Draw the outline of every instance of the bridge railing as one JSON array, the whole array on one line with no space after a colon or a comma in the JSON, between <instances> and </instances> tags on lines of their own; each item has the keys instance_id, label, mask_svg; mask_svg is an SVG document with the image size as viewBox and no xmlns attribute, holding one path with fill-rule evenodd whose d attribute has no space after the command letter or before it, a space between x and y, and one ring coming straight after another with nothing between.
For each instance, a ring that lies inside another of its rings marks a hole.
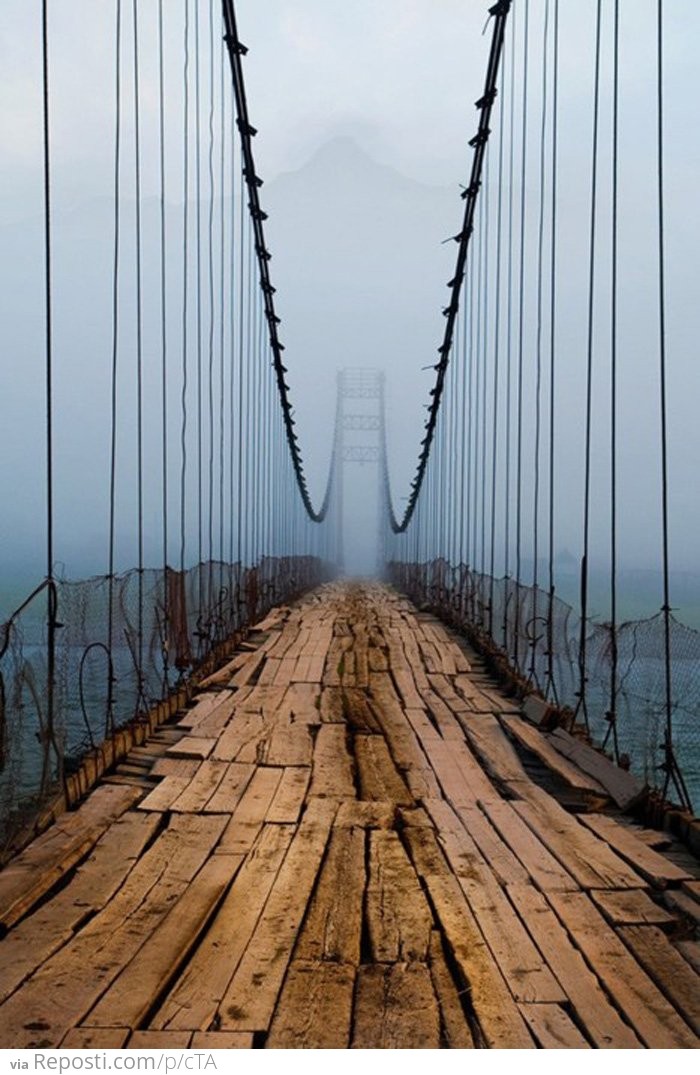
<instances>
[{"instance_id":1,"label":"bridge railing","mask_svg":"<svg viewBox=\"0 0 700 1075\"><path fill-rule=\"evenodd\" d=\"M587 727L593 740L634 771L649 787L662 793L668 789L667 758L672 755L695 810L700 804L700 633L672 617L671 646L673 689L670 751L665 739L667 725L663 614L619 624L613 633L609 624L587 621L585 689L582 693L579 664L581 619L574 607L540 589L509 578L495 578L440 559L421 563L395 561L387 566L390 580L418 603L427 605L460 630L488 644L520 681L522 690L537 689L549 702L569 711L576 722ZM616 674L613 657L616 648Z\"/></svg>"},{"instance_id":2,"label":"bridge railing","mask_svg":"<svg viewBox=\"0 0 700 1075\"><path fill-rule=\"evenodd\" d=\"M271 608L322 581L329 569L317 556L265 557L252 567L215 561L199 564L182 573L174 570L132 570L112 579L112 632L109 646L110 579L104 576L81 581L55 581L57 620L53 682L53 715L49 711L49 673L45 583L0 628L0 857L64 787L65 781L91 753L131 721L144 717L150 708L183 685L216 648L262 618Z\"/></svg>"}]
</instances>

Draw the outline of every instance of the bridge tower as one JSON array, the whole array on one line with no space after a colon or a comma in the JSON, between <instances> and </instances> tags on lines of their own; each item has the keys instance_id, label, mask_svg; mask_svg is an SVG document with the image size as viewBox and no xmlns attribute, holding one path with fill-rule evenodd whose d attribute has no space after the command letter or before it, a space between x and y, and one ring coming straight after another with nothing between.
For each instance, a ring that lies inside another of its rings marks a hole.
<instances>
[{"instance_id":1,"label":"bridge tower","mask_svg":"<svg viewBox=\"0 0 700 1075\"><path fill-rule=\"evenodd\" d=\"M367 574L375 572L379 565L381 428L384 399L384 374L376 368L352 368L341 369L337 376L338 418L337 471L336 475L339 566L344 572Z\"/></svg>"}]
</instances>

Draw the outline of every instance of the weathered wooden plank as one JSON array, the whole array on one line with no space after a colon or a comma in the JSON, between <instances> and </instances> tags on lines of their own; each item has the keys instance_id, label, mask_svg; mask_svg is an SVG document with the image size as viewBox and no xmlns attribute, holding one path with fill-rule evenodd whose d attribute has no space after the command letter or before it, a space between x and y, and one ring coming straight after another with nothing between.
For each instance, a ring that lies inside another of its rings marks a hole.
<instances>
[{"instance_id":1,"label":"weathered wooden plank","mask_svg":"<svg viewBox=\"0 0 700 1075\"><path fill-rule=\"evenodd\" d=\"M594 902L613 925L631 925L652 924L669 927L675 923L674 916L656 904L644 890L627 889L622 891L600 890L591 890L591 896Z\"/></svg>"},{"instance_id":2,"label":"weathered wooden plank","mask_svg":"<svg viewBox=\"0 0 700 1075\"><path fill-rule=\"evenodd\" d=\"M56 953L0 1007L0 1037L11 1047L48 1047L58 1044L72 1026L78 1025L103 992L140 949L183 892L208 857L223 828L224 819L216 816L175 815L168 828L138 861L115 896L73 939Z\"/></svg>"},{"instance_id":3,"label":"weathered wooden plank","mask_svg":"<svg viewBox=\"0 0 700 1075\"><path fill-rule=\"evenodd\" d=\"M142 791L132 787L103 785L95 790L89 798L77 811L61 815L47 831L33 841L0 872L0 924L7 929L18 921L86 856L110 824L141 798Z\"/></svg>"},{"instance_id":4,"label":"weathered wooden plank","mask_svg":"<svg viewBox=\"0 0 700 1075\"><path fill-rule=\"evenodd\" d=\"M622 810L627 810L645 794L645 787L633 774L622 769L605 756L561 728L556 728L552 735L551 743L557 750L598 781Z\"/></svg>"},{"instance_id":5,"label":"weathered wooden plank","mask_svg":"<svg viewBox=\"0 0 700 1075\"><path fill-rule=\"evenodd\" d=\"M259 767L254 772L225 830L217 847L217 853L245 854L251 849L260 831L278 788L283 773L283 769Z\"/></svg>"},{"instance_id":6,"label":"weathered wooden plank","mask_svg":"<svg viewBox=\"0 0 700 1075\"><path fill-rule=\"evenodd\" d=\"M366 896L366 916L373 961L387 963L427 961L432 925L432 916L414 869L395 832L375 830L369 833L370 846L369 875Z\"/></svg>"},{"instance_id":7,"label":"weathered wooden plank","mask_svg":"<svg viewBox=\"0 0 700 1075\"><path fill-rule=\"evenodd\" d=\"M242 865L211 926L185 970L166 997L150 1025L157 1029L205 1029L210 1025L254 931L290 843L293 835L293 826L266 825L253 850Z\"/></svg>"},{"instance_id":8,"label":"weathered wooden plank","mask_svg":"<svg viewBox=\"0 0 700 1075\"><path fill-rule=\"evenodd\" d=\"M368 800L387 801L402 805L411 805L414 801L412 795L394 764L384 739L375 735L357 735L354 740L354 745L362 799Z\"/></svg>"},{"instance_id":9,"label":"weathered wooden plank","mask_svg":"<svg viewBox=\"0 0 700 1075\"><path fill-rule=\"evenodd\" d=\"M477 807L458 804L452 807L500 884L527 883L529 879L527 870L490 822L484 813ZM530 837L529 830L525 829Z\"/></svg>"},{"instance_id":10,"label":"weathered wooden plank","mask_svg":"<svg viewBox=\"0 0 700 1075\"><path fill-rule=\"evenodd\" d=\"M636 872L657 887L663 888L670 883L678 883L690 879L690 874L667 858L655 851L637 838L632 830L617 822L613 818L600 814L581 815L582 822L610 846L633 867Z\"/></svg>"},{"instance_id":11,"label":"weathered wooden plank","mask_svg":"<svg viewBox=\"0 0 700 1075\"><path fill-rule=\"evenodd\" d=\"M547 898L588 962L646 1046L650 1048L691 1048L697 1045L697 1039L675 1010L643 971L614 931L607 924L585 893L550 893Z\"/></svg>"},{"instance_id":12,"label":"weathered wooden plank","mask_svg":"<svg viewBox=\"0 0 700 1075\"><path fill-rule=\"evenodd\" d=\"M83 1022L86 1026L111 1026L118 1022L136 1029L151 1009L155 997L159 996L193 949L241 863L242 857L226 856L213 856L202 868L186 889L165 919L148 939L128 965L118 976Z\"/></svg>"},{"instance_id":13,"label":"weathered wooden plank","mask_svg":"<svg viewBox=\"0 0 700 1075\"><path fill-rule=\"evenodd\" d=\"M573 878L543 844L538 837L525 823L510 803L504 800L481 802L482 809L504 841L508 845L536 885L543 891L567 891L576 890L577 886Z\"/></svg>"},{"instance_id":14,"label":"weathered wooden plank","mask_svg":"<svg viewBox=\"0 0 700 1075\"><path fill-rule=\"evenodd\" d=\"M541 1048L560 1049L586 1049L591 1047L561 1006L557 1004L542 1004L522 1003L520 1009Z\"/></svg>"},{"instance_id":15,"label":"weathered wooden plank","mask_svg":"<svg viewBox=\"0 0 700 1075\"><path fill-rule=\"evenodd\" d=\"M466 743L454 740L440 742L428 741L425 745L426 753L446 798L455 806L474 806L479 802L500 801L500 796L469 749Z\"/></svg>"},{"instance_id":16,"label":"weathered wooden plank","mask_svg":"<svg viewBox=\"0 0 700 1075\"><path fill-rule=\"evenodd\" d=\"M358 972L351 1048L370 1049L437 1049L440 1045L440 1025L439 1010L429 970L424 963L397 964L388 966L372 964L361 967Z\"/></svg>"},{"instance_id":17,"label":"weathered wooden plank","mask_svg":"<svg viewBox=\"0 0 700 1075\"><path fill-rule=\"evenodd\" d=\"M203 761L208 757L216 743L216 738L206 738L188 735L183 737L171 745L167 749L167 756L177 758L194 758Z\"/></svg>"},{"instance_id":18,"label":"weathered wooden plank","mask_svg":"<svg viewBox=\"0 0 700 1075\"><path fill-rule=\"evenodd\" d=\"M429 957L429 966L435 993L438 1000L441 1024L441 1041L444 1046L453 1049L470 1049L474 1047L474 1043L457 988L448 968L443 950L441 936L439 930L432 930L431 935Z\"/></svg>"},{"instance_id":19,"label":"weathered wooden plank","mask_svg":"<svg viewBox=\"0 0 700 1075\"><path fill-rule=\"evenodd\" d=\"M145 812L155 812L162 813L170 810L177 798L186 790L192 779L192 775L167 775L138 805L138 809ZM198 770L201 763L198 759L195 763Z\"/></svg>"},{"instance_id":20,"label":"weathered wooden plank","mask_svg":"<svg viewBox=\"0 0 700 1075\"><path fill-rule=\"evenodd\" d=\"M189 1032L144 1030L135 1030L130 1036L127 1048L132 1049L146 1050L155 1049L163 1050L174 1049L183 1049L188 1048L191 1036Z\"/></svg>"},{"instance_id":21,"label":"weathered wooden plank","mask_svg":"<svg viewBox=\"0 0 700 1075\"><path fill-rule=\"evenodd\" d=\"M393 802L344 800L340 802L334 825L335 828L351 828L355 827L369 829L373 828L390 829L395 827L397 808Z\"/></svg>"},{"instance_id":22,"label":"weathered wooden plank","mask_svg":"<svg viewBox=\"0 0 700 1075\"><path fill-rule=\"evenodd\" d=\"M456 815L445 801L426 800L425 805L438 831L440 842L482 933L516 1001L539 1002L564 1002L566 997L536 948L511 904Z\"/></svg>"},{"instance_id":23,"label":"weathered wooden plank","mask_svg":"<svg viewBox=\"0 0 700 1075\"><path fill-rule=\"evenodd\" d=\"M356 794L353 776L353 766L347 743L347 730L344 724L329 724L322 724L318 730L313 748L313 758L311 780L309 795L316 796L354 799Z\"/></svg>"},{"instance_id":24,"label":"weathered wooden plank","mask_svg":"<svg viewBox=\"0 0 700 1075\"><path fill-rule=\"evenodd\" d=\"M268 1029L282 982L327 842L336 807L330 800L314 799L310 803L302 819L269 897L255 932L231 980L219 1010L221 1029L261 1031Z\"/></svg>"},{"instance_id":25,"label":"weathered wooden plank","mask_svg":"<svg viewBox=\"0 0 700 1075\"><path fill-rule=\"evenodd\" d=\"M700 1046L700 978L671 943L666 935L655 926L641 925L621 926L618 932L627 946L661 991L682 1016L699 1038L696 1044Z\"/></svg>"},{"instance_id":26,"label":"weathered wooden plank","mask_svg":"<svg viewBox=\"0 0 700 1075\"><path fill-rule=\"evenodd\" d=\"M176 812L191 813L199 813L205 809L209 801L217 790L228 768L228 763L220 760L206 760L200 764L195 774L187 786L172 803L170 809Z\"/></svg>"},{"instance_id":27,"label":"weathered wooden plank","mask_svg":"<svg viewBox=\"0 0 700 1075\"><path fill-rule=\"evenodd\" d=\"M475 921L457 881L447 864L432 832L424 828L407 828L405 836L415 868L424 882L453 958L470 989L471 1001L485 1042L492 1048L531 1048L534 1044L524 1021Z\"/></svg>"},{"instance_id":28,"label":"weathered wooden plank","mask_svg":"<svg viewBox=\"0 0 700 1075\"><path fill-rule=\"evenodd\" d=\"M506 886L509 897L549 965L556 975L590 1041L598 1048L642 1048L639 1039L608 999L595 975L589 968L542 894L531 885Z\"/></svg>"},{"instance_id":29,"label":"weathered wooden plank","mask_svg":"<svg viewBox=\"0 0 700 1075\"><path fill-rule=\"evenodd\" d=\"M356 968L345 964L321 961L312 963L297 959L290 964L274 1014L265 1048L304 1049L343 1049L349 1046Z\"/></svg>"},{"instance_id":30,"label":"weathered wooden plank","mask_svg":"<svg viewBox=\"0 0 700 1075\"><path fill-rule=\"evenodd\" d=\"M579 884L583 888L606 888L617 889L642 887L643 883L639 875L605 843L599 839L577 819L568 814L559 804L544 792L532 785L528 790L528 802L516 801L513 806L527 824Z\"/></svg>"},{"instance_id":31,"label":"weathered wooden plank","mask_svg":"<svg viewBox=\"0 0 700 1075\"><path fill-rule=\"evenodd\" d=\"M311 771L305 767L287 767L283 771L280 781L265 818L266 823L287 823L296 824L302 809L306 795Z\"/></svg>"},{"instance_id":32,"label":"weathered wooden plank","mask_svg":"<svg viewBox=\"0 0 700 1075\"><path fill-rule=\"evenodd\" d=\"M334 827L323 864L295 950L295 958L311 963L321 960L357 965L360 961L363 903L366 876L365 865L365 832L360 828L340 828Z\"/></svg>"},{"instance_id":33,"label":"weathered wooden plank","mask_svg":"<svg viewBox=\"0 0 700 1075\"><path fill-rule=\"evenodd\" d=\"M253 1049L253 1035L245 1032L209 1031L197 1031L192 1036L190 1048L202 1050L221 1049Z\"/></svg>"},{"instance_id":34,"label":"weathered wooden plank","mask_svg":"<svg viewBox=\"0 0 700 1075\"><path fill-rule=\"evenodd\" d=\"M155 816L128 812L112 824L96 844L94 850L78 869L69 884L12 929L2 942L0 969L0 1002L4 1000L64 943L70 940L79 924L89 915L101 909L117 890L157 828L158 820Z\"/></svg>"},{"instance_id":35,"label":"weathered wooden plank","mask_svg":"<svg viewBox=\"0 0 700 1075\"><path fill-rule=\"evenodd\" d=\"M79 1027L70 1029L60 1044L60 1048L67 1049L95 1050L110 1049L121 1049L125 1046L130 1033L127 1027L94 1028L90 1027Z\"/></svg>"},{"instance_id":36,"label":"weathered wooden plank","mask_svg":"<svg viewBox=\"0 0 700 1075\"><path fill-rule=\"evenodd\" d=\"M438 694L428 689L421 692L421 697L431 716L438 728L442 739L464 741L464 733L455 715Z\"/></svg>"},{"instance_id":37,"label":"weathered wooden plank","mask_svg":"<svg viewBox=\"0 0 700 1075\"><path fill-rule=\"evenodd\" d=\"M208 800L203 809L207 812L216 813L234 813L250 782L255 771L255 767L251 764L246 764L238 762L217 762L225 767L223 775L214 792ZM211 760L209 764L215 764Z\"/></svg>"},{"instance_id":38,"label":"weathered wooden plank","mask_svg":"<svg viewBox=\"0 0 700 1075\"><path fill-rule=\"evenodd\" d=\"M541 732L532 724L515 714L502 719L509 734L535 755L554 773L570 786L588 794L607 796L607 792L599 782L581 769L558 751L552 744L549 737Z\"/></svg>"},{"instance_id":39,"label":"weathered wooden plank","mask_svg":"<svg viewBox=\"0 0 700 1075\"><path fill-rule=\"evenodd\" d=\"M343 700L343 694L341 689L336 687L330 687L323 685L320 697L319 713L321 721L325 723L344 723Z\"/></svg>"},{"instance_id":40,"label":"weathered wooden plank","mask_svg":"<svg viewBox=\"0 0 700 1075\"><path fill-rule=\"evenodd\" d=\"M153 763L150 770L150 775L159 778L171 776L192 777L198 768L200 763L198 759L172 758L171 757L163 756L157 758Z\"/></svg>"}]
</instances>

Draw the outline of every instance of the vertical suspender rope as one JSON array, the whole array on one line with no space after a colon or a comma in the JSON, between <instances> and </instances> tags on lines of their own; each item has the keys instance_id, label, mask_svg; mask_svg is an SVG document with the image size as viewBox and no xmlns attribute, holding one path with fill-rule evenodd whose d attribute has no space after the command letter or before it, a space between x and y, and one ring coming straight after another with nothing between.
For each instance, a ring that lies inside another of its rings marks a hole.
<instances>
[{"instance_id":1,"label":"vertical suspender rope","mask_svg":"<svg viewBox=\"0 0 700 1075\"><path fill-rule=\"evenodd\" d=\"M586 727L588 727L587 696L587 636L590 522L592 413L595 282L595 257L596 235L600 81L601 37L601 0L597 0L594 87L594 106L591 175L591 197L589 247L588 314L586 379L584 490L583 521L583 553L581 567L581 617L579 647L579 685L576 711L582 714Z\"/></svg>"},{"instance_id":2,"label":"vertical suspender rope","mask_svg":"<svg viewBox=\"0 0 700 1075\"><path fill-rule=\"evenodd\" d=\"M108 682L106 705L106 736L114 732L114 679L112 662L114 634L114 603L116 472L117 440L117 377L119 338L119 265L120 243L120 163L121 141L121 0L116 0L115 108L114 193L114 214L112 283L111 396L110 437L109 521L108 552L108 623L107 648L109 657Z\"/></svg>"},{"instance_id":3,"label":"vertical suspender rope","mask_svg":"<svg viewBox=\"0 0 700 1075\"><path fill-rule=\"evenodd\" d=\"M138 683L137 687L136 712L148 709L143 671L144 603L144 507L143 468L143 385L142 278L141 204L140 105L138 15L137 0L132 0L134 66L133 71L134 107L135 261L136 283L136 383L137 405L136 455L137 475L137 561L138 583L138 621L136 646Z\"/></svg>"},{"instance_id":4,"label":"vertical suspender rope","mask_svg":"<svg viewBox=\"0 0 700 1075\"><path fill-rule=\"evenodd\" d=\"M184 99L183 174L183 243L182 338L181 420L180 443L181 454L180 485L180 545L179 568L182 576L185 569L186 533L187 435L188 350L189 219L189 32L189 0L185 0L183 91Z\"/></svg>"},{"instance_id":5,"label":"vertical suspender rope","mask_svg":"<svg viewBox=\"0 0 700 1075\"><path fill-rule=\"evenodd\" d=\"M657 154L658 276L660 413L662 555L663 595L665 720L664 749L664 777L663 796L672 782L683 806L690 807L691 802L687 787L676 762L673 744L673 711L671 633L670 578L669 496L667 385L665 257L664 152L664 124L663 7L662 0L657 0Z\"/></svg>"},{"instance_id":6,"label":"vertical suspender rope","mask_svg":"<svg viewBox=\"0 0 700 1075\"><path fill-rule=\"evenodd\" d=\"M559 4L559 0L553 0L553 48L552 103L551 178L551 211L550 222L551 236L550 259L550 294L549 375L550 379L549 426L549 461L548 550L548 588L549 594L547 620L547 694L556 704L558 700L554 674L554 609L555 587L555 448L556 364L556 293L557 281L556 266L557 244L557 178L558 154Z\"/></svg>"},{"instance_id":7,"label":"vertical suspender rope","mask_svg":"<svg viewBox=\"0 0 700 1075\"><path fill-rule=\"evenodd\" d=\"M618 154L619 84L619 0L614 0L613 15L613 106L612 129L611 224L611 306L610 351L611 378L610 385L610 442L611 446L610 467L611 505L610 534L610 677L608 710L606 715L609 725L603 746L611 736L615 758L619 761L619 747L616 721L618 682L617 597L617 366L617 342L618 328L617 305L618 269Z\"/></svg>"},{"instance_id":8,"label":"vertical suspender rope","mask_svg":"<svg viewBox=\"0 0 700 1075\"><path fill-rule=\"evenodd\" d=\"M48 0L42 0L42 83L43 111L43 161L45 292L45 425L46 447L46 569L47 591L47 687L46 726L47 736L55 750L59 778L63 779L62 756L55 738L56 662L57 601L54 574L54 497L53 422L53 331L51 217L50 118ZM48 776L46 755L44 761L43 786Z\"/></svg>"},{"instance_id":9,"label":"vertical suspender rope","mask_svg":"<svg viewBox=\"0 0 700 1075\"><path fill-rule=\"evenodd\" d=\"M161 342L161 429L162 535L163 597L163 614L164 618L162 654L163 664L163 695L167 692L170 658L168 645L169 633L168 554L168 372L166 270L167 260L165 150L165 96L164 73L163 6L163 0L158 1L158 72L159 94L158 108L159 124L159 188L160 258L160 320Z\"/></svg>"}]
</instances>

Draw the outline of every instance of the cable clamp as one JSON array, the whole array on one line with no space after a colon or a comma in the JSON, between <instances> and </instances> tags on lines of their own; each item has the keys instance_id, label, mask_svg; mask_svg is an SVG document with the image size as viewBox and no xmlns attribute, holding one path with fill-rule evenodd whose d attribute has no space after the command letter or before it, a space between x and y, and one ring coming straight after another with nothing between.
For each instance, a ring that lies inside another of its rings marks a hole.
<instances>
[{"instance_id":1,"label":"cable clamp","mask_svg":"<svg viewBox=\"0 0 700 1075\"><path fill-rule=\"evenodd\" d=\"M243 134L252 137L256 136L258 132L251 124L239 118L236 121L239 131Z\"/></svg>"},{"instance_id":2,"label":"cable clamp","mask_svg":"<svg viewBox=\"0 0 700 1075\"><path fill-rule=\"evenodd\" d=\"M492 105L497 95L497 89L494 87L489 90L480 98L475 103L475 107L480 110L482 110L488 106Z\"/></svg>"},{"instance_id":3,"label":"cable clamp","mask_svg":"<svg viewBox=\"0 0 700 1075\"><path fill-rule=\"evenodd\" d=\"M262 179L253 173L252 175L245 167L242 171L244 177L248 183L253 183L257 188L262 187L263 183Z\"/></svg>"},{"instance_id":4,"label":"cable clamp","mask_svg":"<svg viewBox=\"0 0 700 1075\"><path fill-rule=\"evenodd\" d=\"M498 0L498 2L489 9L489 14L493 16L504 16L508 14L511 6L511 0Z\"/></svg>"},{"instance_id":5,"label":"cable clamp","mask_svg":"<svg viewBox=\"0 0 700 1075\"><path fill-rule=\"evenodd\" d=\"M486 143L491 132L489 128L484 128L483 130L479 130L477 133L468 143L471 148L475 148Z\"/></svg>"}]
</instances>

